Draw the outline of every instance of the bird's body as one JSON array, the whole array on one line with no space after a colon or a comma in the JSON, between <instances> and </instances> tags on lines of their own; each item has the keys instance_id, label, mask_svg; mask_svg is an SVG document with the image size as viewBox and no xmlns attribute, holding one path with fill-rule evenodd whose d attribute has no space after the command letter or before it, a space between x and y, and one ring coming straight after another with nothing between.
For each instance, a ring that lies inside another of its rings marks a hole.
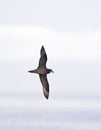
<instances>
[{"instance_id":1,"label":"bird's body","mask_svg":"<svg viewBox=\"0 0 101 130\"><path fill-rule=\"evenodd\" d=\"M43 87L43 92L45 97L48 99L49 95L49 84L47 78L47 74L51 73L49 72L54 72L52 70L47 68L46 65L47 59L47 55L43 46L42 47L40 52L41 58L40 56L39 64L38 68L34 70L31 70L28 72L33 73L39 74L40 79Z\"/></svg>"},{"instance_id":2,"label":"bird's body","mask_svg":"<svg viewBox=\"0 0 101 130\"><path fill-rule=\"evenodd\" d=\"M29 71L30 73L43 74L41 75L49 74L51 71L51 69L43 68L40 67L34 70Z\"/></svg>"}]
</instances>

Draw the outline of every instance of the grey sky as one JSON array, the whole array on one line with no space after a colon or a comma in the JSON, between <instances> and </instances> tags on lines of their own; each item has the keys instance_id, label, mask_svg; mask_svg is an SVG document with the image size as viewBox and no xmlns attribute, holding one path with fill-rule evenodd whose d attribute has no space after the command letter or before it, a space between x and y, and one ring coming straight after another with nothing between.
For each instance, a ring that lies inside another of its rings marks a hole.
<instances>
[{"instance_id":1,"label":"grey sky","mask_svg":"<svg viewBox=\"0 0 101 130\"><path fill-rule=\"evenodd\" d=\"M15 1L9 0L10 1L5 0L4 1L0 1L0 21L1 25L25 25L42 26L58 30L59 31L82 31L87 29L88 30L97 30L101 29L101 7L100 9L101 1L99 0L87 0L83 1L79 0L70 0L72 1L66 0L42 0L28 0L30 1L24 0L13 0Z\"/></svg>"},{"instance_id":2,"label":"grey sky","mask_svg":"<svg viewBox=\"0 0 101 130\"><path fill-rule=\"evenodd\" d=\"M22 128L29 129L36 129L40 127L40 129L50 128L54 129L72 129L101 130L101 62L101 0L0 0L0 118L0 128L9 129L18 129ZM54 73L48 75L48 78L50 86L50 96L48 101L44 98L40 81L39 77L40 76L28 73L28 71L37 67L40 55L40 49L43 44L45 48L48 56L47 68L48 67L53 69Z\"/></svg>"},{"instance_id":3,"label":"grey sky","mask_svg":"<svg viewBox=\"0 0 101 130\"><path fill-rule=\"evenodd\" d=\"M48 57L48 65L56 72L49 76L50 87L52 88L52 93L64 92L67 93L71 92L76 93L93 93L100 94L101 90L100 86L101 86L100 78L101 68L100 70L101 60L101 7L100 9L101 1L99 0L84 0L86 1L76 0L71 1L69 0L34 0L18 0L10 1L5 0L0 2L0 46L1 72L0 76L2 79L0 87L0 91L10 91L21 92L19 91L33 92L34 90L42 92L40 88L41 86L40 82L37 76L30 75L26 72L32 68L37 67L40 54L40 49L42 44L45 46ZM34 86L39 86L38 88Z\"/></svg>"}]
</instances>

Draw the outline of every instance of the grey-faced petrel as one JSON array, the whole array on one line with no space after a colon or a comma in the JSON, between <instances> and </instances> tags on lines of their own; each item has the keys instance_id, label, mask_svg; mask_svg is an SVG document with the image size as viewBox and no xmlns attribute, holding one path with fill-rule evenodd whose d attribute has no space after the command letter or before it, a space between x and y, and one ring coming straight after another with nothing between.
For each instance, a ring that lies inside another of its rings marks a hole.
<instances>
[{"instance_id":1,"label":"grey-faced petrel","mask_svg":"<svg viewBox=\"0 0 101 130\"><path fill-rule=\"evenodd\" d=\"M47 78L47 74L50 74L48 73L53 72L52 69L48 69L46 66L47 58L46 50L45 52L44 46L42 46L40 52L40 56L39 65L37 69L28 71L28 72L33 73L39 74L40 79L43 87L43 91L44 95L46 98L47 100L49 96L49 84Z\"/></svg>"}]
</instances>

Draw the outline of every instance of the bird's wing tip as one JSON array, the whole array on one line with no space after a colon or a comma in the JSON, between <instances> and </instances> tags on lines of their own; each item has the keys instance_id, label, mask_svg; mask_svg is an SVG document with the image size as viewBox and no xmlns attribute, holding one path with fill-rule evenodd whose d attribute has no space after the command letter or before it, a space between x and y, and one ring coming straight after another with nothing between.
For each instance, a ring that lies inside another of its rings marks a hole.
<instances>
[{"instance_id":1,"label":"bird's wing tip","mask_svg":"<svg viewBox=\"0 0 101 130\"><path fill-rule=\"evenodd\" d=\"M46 99L50 98L49 97L49 91L45 90L47 89L43 87L43 92Z\"/></svg>"},{"instance_id":2,"label":"bird's wing tip","mask_svg":"<svg viewBox=\"0 0 101 130\"><path fill-rule=\"evenodd\" d=\"M48 100L48 97L45 98Z\"/></svg>"},{"instance_id":3,"label":"bird's wing tip","mask_svg":"<svg viewBox=\"0 0 101 130\"><path fill-rule=\"evenodd\" d=\"M44 45L42 45L42 48L44 48Z\"/></svg>"}]
</instances>

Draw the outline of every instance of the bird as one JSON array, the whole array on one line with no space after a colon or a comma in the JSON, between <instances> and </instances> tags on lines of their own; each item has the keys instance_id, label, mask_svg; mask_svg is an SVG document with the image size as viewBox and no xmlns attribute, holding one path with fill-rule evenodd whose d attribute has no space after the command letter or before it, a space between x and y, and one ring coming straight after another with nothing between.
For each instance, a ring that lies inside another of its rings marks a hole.
<instances>
[{"instance_id":1,"label":"bird","mask_svg":"<svg viewBox=\"0 0 101 130\"><path fill-rule=\"evenodd\" d=\"M39 76L43 89L43 93L46 99L50 98L49 97L49 85L47 77L47 73L48 74L52 72L54 73L53 70L46 67L47 57L47 56L44 46L42 45L40 52L39 67L38 65L37 69L31 70L27 72L39 74Z\"/></svg>"}]
</instances>

